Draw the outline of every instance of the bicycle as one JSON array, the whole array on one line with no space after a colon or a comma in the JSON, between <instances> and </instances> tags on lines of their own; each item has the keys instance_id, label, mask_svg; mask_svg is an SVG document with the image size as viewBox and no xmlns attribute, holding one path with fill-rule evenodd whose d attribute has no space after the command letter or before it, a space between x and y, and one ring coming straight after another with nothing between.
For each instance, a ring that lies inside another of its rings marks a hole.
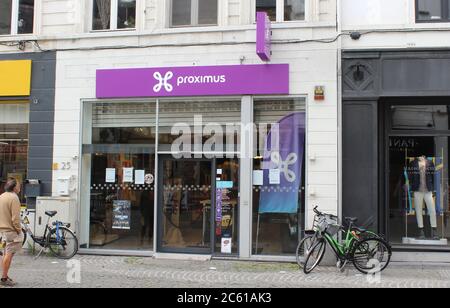
<instances>
[{"instance_id":1,"label":"bicycle","mask_svg":"<svg viewBox=\"0 0 450 308\"><path fill-rule=\"evenodd\" d=\"M316 214L314 218L313 229L304 231L305 235L303 239L299 243L296 250L296 259L300 269L304 269L304 262L310 249L314 246L318 234L319 226L325 222L322 221L329 221L333 222L338 220L338 217L330 214L319 213L321 214L319 215ZM317 207L313 208L316 212Z\"/></svg>"},{"instance_id":2,"label":"bicycle","mask_svg":"<svg viewBox=\"0 0 450 308\"><path fill-rule=\"evenodd\" d=\"M79 246L78 245L78 240L74 233L70 228L70 224L56 221L50 224L50 219L57 215L57 211L48 211L44 213L49 217L42 237L36 237L32 232L29 226L30 224L28 217L29 212L25 210L22 222L23 233L24 235L23 246L27 240L27 236L30 236L33 242L41 246L42 248L36 258L40 256L44 250L48 248L53 255L57 258L66 260L72 258L77 254Z\"/></svg>"},{"instance_id":3,"label":"bicycle","mask_svg":"<svg viewBox=\"0 0 450 308\"><path fill-rule=\"evenodd\" d=\"M356 226L357 218L346 218L348 225L348 229L337 223L337 217L319 212L316 207L314 211L318 219L315 227L314 234L309 236L309 241L307 246L303 245L306 257L303 264L303 269L305 274L311 273L321 262L325 254L327 245L331 247L338 260L338 266L342 271L348 263L352 262L356 269L363 274L372 274L384 271L389 265L392 255L392 248L382 237L372 232ZM343 241L338 241L335 237L341 234Z\"/></svg>"}]
</instances>

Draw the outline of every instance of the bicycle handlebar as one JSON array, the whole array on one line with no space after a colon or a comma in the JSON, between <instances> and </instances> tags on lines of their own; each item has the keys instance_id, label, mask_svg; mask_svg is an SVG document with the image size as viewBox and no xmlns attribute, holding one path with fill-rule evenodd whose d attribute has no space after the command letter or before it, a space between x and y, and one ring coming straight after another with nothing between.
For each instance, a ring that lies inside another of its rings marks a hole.
<instances>
[{"instance_id":1,"label":"bicycle handlebar","mask_svg":"<svg viewBox=\"0 0 450 308\"><path fill-rule=\"evenodd\" d=\"M315 206L313 210L316 215L321 216L329 216L331 218L338 219L338 216L337 216L330 214L326 214L322 212L321 213L318 209L317 210L318 206Z\"/></svg>"}]
</instances>

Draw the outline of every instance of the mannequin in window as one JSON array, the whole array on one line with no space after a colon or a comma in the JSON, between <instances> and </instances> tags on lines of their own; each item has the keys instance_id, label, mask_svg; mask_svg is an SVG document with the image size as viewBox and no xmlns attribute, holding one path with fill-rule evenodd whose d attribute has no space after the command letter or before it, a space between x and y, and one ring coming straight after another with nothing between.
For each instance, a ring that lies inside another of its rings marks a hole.
<instances>
[{"instance_id":1,"label":"mannequin in window","mask_svg":"<svg viewBox=\"0 0 450 308\"><path fill-rule=\"evenodd\" d=\"M435 240L439 240L437 229L437 222L435 202L433 197L435 168L434 163L426 158L426 156L420 156L411 163L410 170L410 180L411 190L414 196L414 203L419 231L419 239L425 239L423 212L423 206L425 201L430 217L430 222L432 230L431 237Z\"/></svg>"}]
</instances>

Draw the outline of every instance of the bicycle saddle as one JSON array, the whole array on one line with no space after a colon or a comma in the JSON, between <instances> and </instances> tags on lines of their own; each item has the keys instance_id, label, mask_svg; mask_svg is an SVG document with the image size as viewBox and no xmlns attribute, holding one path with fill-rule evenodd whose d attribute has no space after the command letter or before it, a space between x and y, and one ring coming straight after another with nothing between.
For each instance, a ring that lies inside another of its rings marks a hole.
<instances>
[{"instance_id":1,"label":"bicycle saddle","mask_svg":"<svg viewBox=\"0 0 450 308\"><path fill-rule=\"evenodd\" d=\"M46 211L45 214L50 217L54 217L57 213L57 211Z\"/></svg>"},{"instance_id":2,"label":"bicycle saddle","mask_svg":"<svg viewBox=\"0 0 450 308\"><path fill-rule=\"evenodd\" d=\"M346 217L345 220L350 223L354 223L353 224L357 222L358 220L358 218L354 217Z\"/></svg>"}]
</instances>

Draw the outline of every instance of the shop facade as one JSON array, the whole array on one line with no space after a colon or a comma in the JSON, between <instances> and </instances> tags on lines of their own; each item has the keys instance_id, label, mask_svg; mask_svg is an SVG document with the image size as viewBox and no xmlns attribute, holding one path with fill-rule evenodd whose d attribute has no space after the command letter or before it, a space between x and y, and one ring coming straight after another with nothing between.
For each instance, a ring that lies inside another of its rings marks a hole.
<instances>
[{"instance_id":1,"label":"shop facade","mask_svg":"<svg viewBox=\"0 0 450 308\"><path fill-rule=\"evenodd\" d=\"M449 200L449 151L448 145L449 131L448 107L449 85L448 68L450 64L450 53L446 50L428 50L413 51L397 50L390 51L372 50L343 52L343 201L343 215L358 217L379 232L385 234L394 247L400 250L429 251L448 251L450 234L448 226Z\"/></svg>"},{"instance_id":2,"label":"shop facade","mask_svg":"<svg viewBox=\"0 0 450 308\"><path fill-rule=\"evenodd\" d=\"M304 167L306 110L304 97L289 96L289 65L258 65L98 70L96 78L96 93L101 102L84 102L84 123L92 122L92 128L83 127L83 163L89 166L82 169L81 180L91 192L81 194L90 196L90 202L83 202L81 216L89 215L89 224L80 230L80 235L86 234L89 226L89 238L82 238L81 243L92 249L119 249L157 252L239 256L240 244L252 233L253 250L268 254L293 254L298 240L304 227ZM254 204L252 212L242 204L242 195L251 198ZM173 74L174 76L159 88L162 79ZM275 152L281 156L274 163L272 157ZM288 160L285 170L281 170L283 160ZM180 83L183 78L189 84L184 86ZM251 75L260 77L256 80L246 77ZM81 226L88 220L82 217ZM270 238L275 233L281 238ZM143 95L150 98L141 101ZM260 208L260 201L266 209ZM277 169L277 174L270 176Z\"/></svg>"},{"instance_id":3,"label":"shop facade","mask_svg":"<svg viewBox=\"0 0 450 308\"><path fill-rule=\"evenodd\" d=\"M31 209L35 208L37 195L48 196L52 195L52 173L53 151L54 121L55 70L56 66L56 53L51 52L46 54L28 53L13 53L0 55L0 193L3 192L3 186L9 178L14 178L24 185L20 197L22 203ZM39 179L38 193L26 191L28 179Z\"/></svg>"},{"instance_id":4,"label":"shop facade","mask_svg":"<svg viewBox=\"0 0 450 308\"><path fill-rule=\"evenodd\" d=\"M242 46L238 52L246 55L249 64L216 59L226 54L232 59L237 47L223 46L206 49L200 53L196 47L185 47L182 53L171 50L175 57L182 57L184 66L165 65L168 57L155 48L148 51L133 49L117 51L83 51L83 58L74 56L75 52L58 52L56 126L64 129L64 134L56 133L54 163L60 167L54 169L54 195L58 194L57 180L64 177L70 181L69 197L77 202L77 229L82 253L152 255L171 253L239 258L294 259L296 246L311 218L313 205L320 204L325 211L337 213L337 156L336 51L321 45L322 50L296 52L294 59L283 55L293 55L295 45L279 46L270 63L261 62L252 47ZM315 59L317 74L299 73L306 57ZM327 91L319 100L314 99L315 84ZM189 65L189 59L205 57L197 66ZM334 137L325 140L323 133Z\"/></svg>"}]
</instances>

